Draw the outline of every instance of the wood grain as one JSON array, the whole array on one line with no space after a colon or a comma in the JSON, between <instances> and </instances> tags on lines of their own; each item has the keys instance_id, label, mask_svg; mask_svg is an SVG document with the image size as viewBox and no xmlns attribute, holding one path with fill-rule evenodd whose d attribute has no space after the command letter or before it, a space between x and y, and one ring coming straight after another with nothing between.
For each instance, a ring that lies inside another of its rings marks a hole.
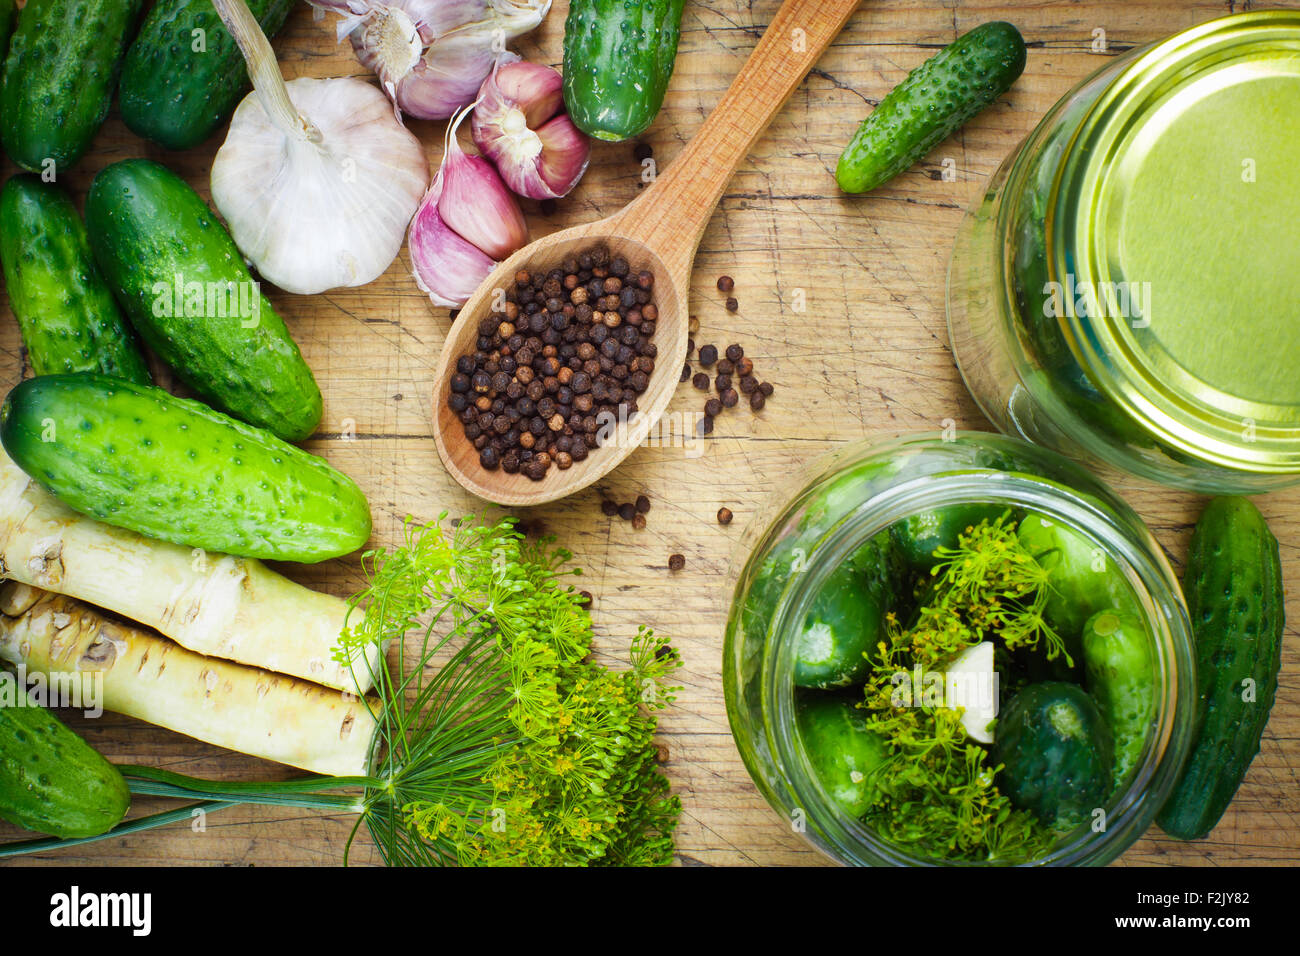
<instances>
[{"instance_id":1,"label":"wood grain","mask_svg":"<svg viewBox=\"0 0 1300 956\"><path fill-rule=\"evenodd\" d=\"M988 427L965 392L947 346L944 313L945 260L960 217L995 167L1057 98L1113 54L1242 7L1241 3L1169 1L867 0L733 177L702 239L689 304L702 325L698 344L739 342L777 391L761 415L738 409L724 415L698 458L679 448L641 448L595 488L525 515L558 535L586 570L603 657L617 663L638 623L671 635L685 662L678 705L662 720L669 773L685 807L677 844L681 864L811 864L822 860L769 809L751 785L730 738L718 675L728 567L747 518L797 466L845 442L906 431ZM483 506L453 483L440 465L430 432L432 371L450 322L417 291L405 252L382 279L364 289L305 299L270 293L316 372L325 396L325 421L308 446L357 479L370 498L376 521L374 542L392 542L403 517L467 512ZM1011 92L896 182L864 198L839 195L831 175L840 151L871 106L925 58L980 22L1011 19L1030 42L1029 65ZM1125 854L1119 865L1296 864L1300 855L1300 643L1294 623L1287 627L1280 692L1261 751L1228 815L1208 840L1183 845L1153 831ZM181 826L41 857L28 863L338 864L353 821L290 810L237 808L209 816L203 833ZM660 168L668 168L724 92L780 4L775 0L689 2L677 68L663 112L644 138ZM283 770L115 716L76 725L110 757L221 777L278 776ZM535 236L609 215L639 195L643 172L630 144L598 145L584 183L550 212L526 205ZM95 171L114 160L141 154L168 162L206 195L206 170L219 141L173 156L139 142L112 116L90 155L64 182L82 200ZM334 45L333 28L302 7L276 42L288 76L361 74L348 48ZM1143 516L1179 568L1201 498L1120 479L1115 485ZM1300 580L1300 493L1287 491L1258 499L1281 541L1286 579ZM302 582L343 595L360 582L355 559L286 571ZM558 66L565 2L557 2L544 26L518 46L525 56ZM602 493L625 502L641 492L654 502L645 531L600 514ZM16 326L0 315L0 374L6 387L19 379L24 364ZM704 396L683 384L668 411L697 412ZM443 124L412 123L436 163ZM714 283L723 274L735 277L738 312L728 312ZM363 832L351 853L353 862L376 861ZM736 522L721 528L714 515L722 504L736 512ZM686 556L686 569L671 575L666 558L676 551ZM1291 622L1300 621L1294 588L1288 602ZM1096 30L1104 30L1106 51L1094 52ZM941 175L950 158L956 181Z\"/></svg>"}]
</instances>

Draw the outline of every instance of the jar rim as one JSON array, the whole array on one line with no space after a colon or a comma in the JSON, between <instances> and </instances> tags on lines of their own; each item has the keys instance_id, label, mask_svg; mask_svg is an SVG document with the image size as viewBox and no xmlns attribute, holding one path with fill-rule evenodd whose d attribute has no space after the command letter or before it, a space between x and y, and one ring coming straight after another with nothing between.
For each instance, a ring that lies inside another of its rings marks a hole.
<instances>
[{"instance_id":1,"label":"jar rim","mask_svg":"<svg viewBox=\"0 0 1300 956\"><path fill-rule=\"evenodd\" d=\"M1025 507L1066 524L1098 543L1118 564L1138 597L1148 631L1155 643L1161 685L1156 730L1150 735L1140 764L1123 792L1107 800L1102 836L1083 826L1046 856L1024 862L1028 865L1098 864L1112 860L1144 832L1173 785L1187 747L1194 704L1194 665L1189 624L1173 572L1148 532L1145 540L1123 525L1130 516L1145 533L1145 525L1121 502L1089 500L1093 497L1048 478L987 468L971 468L907 479L874 494L839 518L808 554L810 573L791 577L776 604L764 646L762 690L763 733L792 793L815 826L807 834L815 845L834 858L859 863L895 865L953 865L961 862L914 856L887 842L839 807L822 788L797 735L793 674L794 636L812 600L833 569L872 536L908 515L948 504L986 502ZM864 459L888 450L874 445Z\"/></svg>"}]
</instances>

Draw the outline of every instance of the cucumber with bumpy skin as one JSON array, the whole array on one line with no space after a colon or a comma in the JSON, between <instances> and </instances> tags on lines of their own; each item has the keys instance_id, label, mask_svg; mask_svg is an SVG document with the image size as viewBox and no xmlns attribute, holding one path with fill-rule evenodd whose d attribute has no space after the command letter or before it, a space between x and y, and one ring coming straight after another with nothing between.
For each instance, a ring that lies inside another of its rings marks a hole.
<instances>
[{"instance_id":1,"label":"cucumber with bumpy skin","mask_svg":"<svg viewBox=\"0 0 1300 956\"><path fill-rule=\"evenodd\" d=\"M86 201L86 222L92 248L101 270L145 343L200 397L224 412L292 442L311 436L322 415L322 398L314 378L284 324L252 276L232 238L205 202L186 182L159 163L134 158L111 165L96 176Z\"/></svg>"},{"instance_id":2,"label":"cucumber with bumpy skin","mask_svg":"<svg viewBox=\"0 0 1300 956\"><path fill-rule=\"evenodd\" d=\"M0 133L6 150L15 163L30 171L46 171L51 164L58 175L73 166L85 152L108 113L121 61L144 0L29 0L18 15L0 86Z\"/></svg>"},{"instance_id":3,"label":"cucumber with bumpy skin","mask_svg":"<svg viewBox=\"0 0 1300 956\"><path fill-rule=\"evenodd\" d=\"M572 0L564 30L563 94L567 111L574 124L586 134L603 141L621 141L640 134L651 124L662 105L674 66L685 0Z\"/></svg>"},{"instance_id":4,"label":"cucumber with bumpy skin","mask_svg":"<svg viewBox=\"0 0 1300 956\"><path fill-rule=\"evenodd\" d=\"M119 88L119 106L124 123L137 134L173 150L189 149L206 140L234 111L251 86L239 49L209 0L160 0L150 11L125 58ZM248 6L269 39L283 27L295 0L249 0Z\"/></svg>"},{"instance_id":5,"label":"cucumber with bumpy skin","mask_svg":"<svg viewBox=\"0 0 1300 956\"><path fill-rule=\"evenodd\" d=\"M170 542L239 556L310 563L350 553L365 544L372 525L366 499L356 484L317 457L195 401L178 398L158 388L137 385L89 373L36 377L14 387L0 409L0 441L16 465L72 509L107 523Z\"/></svg>"},{"instance_id":6,"label":"cucumber with bumpy skin","mask_svg":"<svg viewBox=\"0 0 1300 956\"><path fill-rule=\"evenodd\" d=\"M1113 785L1120 787L1135 767L1143 752L1155 715L1155 683L1152 641L1139 618L1113 610L1103 610L1089 619L1083 629L1082 642L1088 689L1110 727L1114 740Z\"/></svg>"},{"instance_id":7,"label":"cucumber with bumpy skin","mask_svg":"<svg viewBox=\"0 0 1300 956\"><path fill-rule=\"evenodd\" d=\"M1223 816L1260 747L1260 742L1277 692L1285 609L1278 543L1256 507L1247 499L1227 497L1213 500L1200 518L1192 537L1184 577L1184 590L1196 643L1198 694L1197 732L1178 781L1155 820L1167 834L1184 840L1207 836Z\"/></svg>"},{"instance_id":8,"label":"cucumber with bumpy skin","mask_svg":"<svg viewBox=\"0 0 1300 956\"><path fill-rule=\"evenodd\" d=\"M942 140L1005 92L1022 73L1026 60L1026 47L1018 30L1007 22L995 21L976 27L917 68L900 84L889 92L863 123L840 158L836 170L836 181L845 192L862 193L878 187L912 166Z\"/></svg>"},{"instance_id":9,"label":"cucumber with bumpy skin","mask_svg":"<svg viewBox=\"0 0 1300 956\"><path fill-rule=\"evenodd\" d=\"M18 322L34 374L43 375L64 372L93 371L147 385L152 380L132 332L93 260L84 225L71 200L60 188L29 174L12 177L0 191L0 254L11 307Z\"/></svg>"},{"instance_id":10,"label":"cucumber with bumpy skin","mask_svg":"<svg viewBox=\"0 0 1300 956\"><path fill-rule=\"evenodd\" d=\"M122 820L130 806L130 793L120 772L48 710L29 700L0 706L0 818L34 831L62 838L86 838L103 834Z\"/></svg>"}]
</instances>

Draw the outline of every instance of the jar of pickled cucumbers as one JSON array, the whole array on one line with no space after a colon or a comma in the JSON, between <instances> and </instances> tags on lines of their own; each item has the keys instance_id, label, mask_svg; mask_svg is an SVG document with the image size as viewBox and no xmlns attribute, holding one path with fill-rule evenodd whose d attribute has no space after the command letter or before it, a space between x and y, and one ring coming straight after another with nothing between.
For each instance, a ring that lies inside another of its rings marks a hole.
<instances>
[{"instance_id":1,"label":"jar of pickled cucumbers","mask_svg":"<svg viewBox=\"0 0 1300 956\"><path fill-rule=\"evenodd\" d=\"M1300 11L1277 10L1226 16L1113 60L1065 96L994 175L981 199L963 220L949 267L948 312L951 343L968 387L989 419L1003 432L1152 481L1213 493L1252 493L1300 480L1300 242L1295 241L1300 201L1294 173L1300 163Z\"/></svg>"},{"instance_id":2,"label":"jar of pickled cucumbers","mask_svg":"<svg viewBox=\"0 0 1300 956\"><path fill-rule=\"evenodd\" d=\"M1194 655L1182 593L1160 549L1135 513L1086 472L1056 453L996 434L973 433L949 439L919 436L858 444L814 463L748 527L732 569L734 592L726 631L723 670L727 714L741 755L758 788L789 826L837 862L868 865L1102 864L1116 857L1145 831L1171 787L1189 744L1195 707Z\"/></svg>"}]
</instances>

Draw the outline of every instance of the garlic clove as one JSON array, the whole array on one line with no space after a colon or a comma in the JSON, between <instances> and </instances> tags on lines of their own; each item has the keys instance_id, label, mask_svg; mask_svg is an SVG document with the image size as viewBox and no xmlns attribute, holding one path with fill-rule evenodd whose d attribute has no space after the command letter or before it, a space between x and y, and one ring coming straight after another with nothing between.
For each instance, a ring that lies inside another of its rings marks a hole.
<instances>
[{"instance_id":1,"label":"garlic clove","mask_svg":"<svg viewBox=\"0 0 1300 956\"><path fill-rule=\"evenodd\" d=\"M517 110L522 112L524 125L535 129L564 110L562 75L559 71L545 65L526 62L515 57L512 61L502 61L480 89L480 101L476 108L476 117L480 110L487 114Z\"/></svg>"},{"instance_id":2,"label":"garlic clove","mask_svg":"<svg viewBox=\"0 0 1300 956\"><path fill-rule=\"evenodd\" d=\"M590 158L590 139L575 126L567 114L561 114L543 125L535 132L543 147L537 161L541 178L550 190L552 198L559 198L569 193L577 184L587 169Z\"/></svg>"},{"instance_id":3,"label":"garlic clove","mask_svg":"<svg viewBox=\"0 0 1300 956\"><path fill-rule=\"evenodd\" d=\"M528 233L522 210L494 165L482 156L472 156L464 152L457 138L457 130L468 111L462 111L451 123L447 132L445 152L439 174L442 184L438 211L447 226L498 262L528 243Z\"/></svg>"},{"instance_id":4,"label":"garlic clove","mask_svg":"<svg viewBox=\"0 0 1300 956\"><path fill-rule=\"evenodd\" d=\"M462 306L491 272L497 263L472 244L458 235L445 224L438 210L442 184L438 178L424 199L411 224L408 241L416 282L436 306L454 308Z\"/></svg>"}]
</instances>

